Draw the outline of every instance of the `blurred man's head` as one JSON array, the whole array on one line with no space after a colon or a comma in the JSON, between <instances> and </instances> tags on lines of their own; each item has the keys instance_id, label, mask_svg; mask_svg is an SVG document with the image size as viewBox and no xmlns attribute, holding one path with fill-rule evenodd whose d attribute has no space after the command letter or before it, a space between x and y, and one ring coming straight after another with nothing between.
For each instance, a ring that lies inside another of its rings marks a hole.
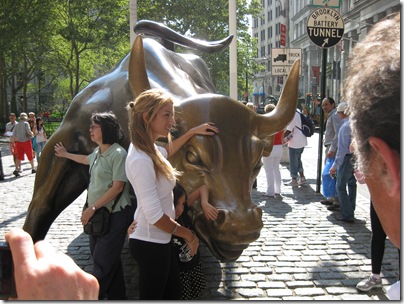
<instances>
[{"instance_id":1,"label":"blurred man's head","mask_svg":"<svg viewBox=\"0 0 404 304\"><path fill-rule=\"evenodd\" d=\"M331 110L335 108L335 102L333 98L329 97L325 97L323 100L321 105L323 110L325 113L329 113Z\"/></svg>"},{"instance_id":2,"label":"blurred man's head","mask_svg":"<svg viewBox=\"0 0 404 304\"><path fill-rule=\"evenodd\" d=\"M375 209L381 221L383 227L390 239L396 246L400 248L400 185L400 89L401 85L400 64L400 13L393 18L388 18L376 24L362 42L358 43L351 54L347 75L344 85L345 98L348 102L353 136L353 141L358 169L364 174Z\"/></svg>"}]
</instances>

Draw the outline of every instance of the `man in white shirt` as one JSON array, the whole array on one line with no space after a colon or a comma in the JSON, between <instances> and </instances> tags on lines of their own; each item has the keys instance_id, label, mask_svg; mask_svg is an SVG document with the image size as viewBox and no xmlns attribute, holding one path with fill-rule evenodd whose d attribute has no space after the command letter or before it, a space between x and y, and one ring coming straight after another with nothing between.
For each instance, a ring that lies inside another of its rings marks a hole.
<instances>
[{"instance_id":1,"label":"man in white shirt","mask_svg":"<svg viewBox=\"0 0 404 304\"><path fill-rule=\"evenodd\" d=\"M287 143L289 149L290 171L291 177L292 179L284 185L295 187L306 183L306 179L304 175L304 171L301 156L303 152L304 148L307 144L307 138L300 129L302 128L300 113L297 110L293 119L287 127L284 135L284 139L288 142ZM298 181L299 174L300 176Z\"/></svg>"}]
</instances>

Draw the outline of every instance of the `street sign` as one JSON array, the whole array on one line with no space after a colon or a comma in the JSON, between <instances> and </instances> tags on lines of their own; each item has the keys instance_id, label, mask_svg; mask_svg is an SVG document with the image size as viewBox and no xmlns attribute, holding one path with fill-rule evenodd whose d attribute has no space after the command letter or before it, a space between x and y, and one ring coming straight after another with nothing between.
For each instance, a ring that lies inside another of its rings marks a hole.
<instances>
[{"instance_id":1,"label":"street sign","mask_svg":"<svg viewBox=\"0 0 404 304\"><path fill-rule=\"evenodd\" d=\"M286 25L281 23L280 26L280 46L286 46Z\"/></svg>"},{"instance_id":2,"label":"street sign","mask_svg":"<svg viewBox=\"0 0 404 304\"><path fill-rule=\"evenodd\" d=\"M312 3L312 5L317 7L321 6L322 7L326 6L330 8L339 8L340 6L340 0L313 0Z\"/></svg>"},{"instance_id":3,"label":"street sign","mask_svg":"<svg viewBox=\"0 0 404 304\"><path fill-rule=\"evenodd\" d=\"M271 52L271 69L272 75L288 75L293 64L297 59L301 59L301 49L295 48L294 49L288 48L274 48ZM301 68L300 71L301 74Z\"/></svg>"},{"instance_id":4,"label":"street sign","mask_svg":"<svg viewBox=\"0 0 404 304\"><path fill-rule=\"evenodd\" d=\"M344 33L344 22L342 18L339 13L335 10L327 7L322 7L324 8L319 8L313 11L310 15L307 22L307 32L311 40L317 45L323 48L327 48L331 47L335 45L341 40Z\"/></svg>"}]
</instances>

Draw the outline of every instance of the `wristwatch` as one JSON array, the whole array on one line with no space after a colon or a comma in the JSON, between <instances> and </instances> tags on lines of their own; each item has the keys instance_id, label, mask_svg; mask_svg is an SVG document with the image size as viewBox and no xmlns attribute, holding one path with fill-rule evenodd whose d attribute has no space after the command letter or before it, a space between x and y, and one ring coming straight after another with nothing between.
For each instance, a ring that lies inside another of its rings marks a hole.
<instances>
[{"instance_id":1,"label":"wristwatch","mask_svg":"<svg viewBox=\"0 0 404 304\"><path fill-rule=\"evenodd\" d=\"M96 211L96 207L94 206L95 205L91 206L91 209L94 211Z\"/></svg>"}]
</instances>

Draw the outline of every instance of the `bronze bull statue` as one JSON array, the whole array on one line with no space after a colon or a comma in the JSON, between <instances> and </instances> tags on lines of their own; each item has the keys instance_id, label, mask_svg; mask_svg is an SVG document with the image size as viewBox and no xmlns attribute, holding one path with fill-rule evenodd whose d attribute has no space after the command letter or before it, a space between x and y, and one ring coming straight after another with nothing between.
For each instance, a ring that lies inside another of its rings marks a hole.
<instances>
[{"instance_id":1,"label":"bronze bull statue","mask_svg":"<svg viewBox=\"0 0 404 304\"><path fill-rule=\"evenodd\" d=\"M54 145L58 142L62 142L68 151L84 154L91 153L95 146L90 139L89 133L90 117L93 112L113 111L119 119L125 135L122 146L129 147L129 139L127 127L128 121L126 105L141 92L149 88L164 88L175 96L178 101L175 105L177 127L173 134L174 138L200 123L208 121L214 122L220 130L219 134L211 138L197 136L191 139L183 149L176 153L170 160L173 165L184 173L179 180L188 192L203 184L207 184L210 190L209 202L219 209L219 218L215 221L205 221L200 205L193 208L193 218L197 234L215 256L223 262L236 260L247 246L259 237L262 226L262 210L253 204L250 197L252 183L258 174L261 166L261 157L264 152L267 156L272 148L271 139L275 133L283 129L292 119L296 109L298 86L299 60L294 64L279 102L275 110L268 114L260 115L252 111L239 102L215 93L206 64L201 58L194 55L174 53L152 39L138 36L129 55L125 57L115 70L91 83L74 98L61 125L45 146L36 175L33 195L23 229L29 232L35 241L43 239L57 216L87 188L89 176L87 167L66 159L58 158L54 155ZM217 49L228 47L229 39L207 45Z\"/></svg>"}]
</instances>

